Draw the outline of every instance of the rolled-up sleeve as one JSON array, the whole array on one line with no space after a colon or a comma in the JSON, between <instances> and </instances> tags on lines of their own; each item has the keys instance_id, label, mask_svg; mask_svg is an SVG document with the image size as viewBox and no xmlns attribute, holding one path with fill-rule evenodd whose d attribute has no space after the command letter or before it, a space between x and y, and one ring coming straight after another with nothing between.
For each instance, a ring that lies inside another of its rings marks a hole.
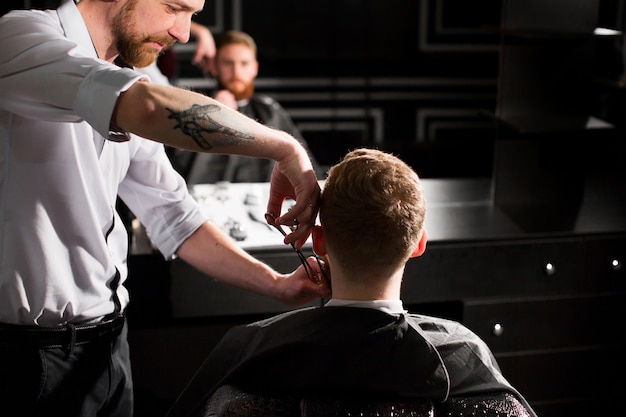
<instances>
[{"instance_id":1,"label":"rolled-up sleeve","mask_svg":"<svg viewBox=\"0 0 626 417\"><path fill-rule=\"evenodd\" d=\"M170 259L175 253L183 242L208 219L190 194L183 178L173 169L162 144L142 139L132 134L130 145L132 155L131 162L126 175L119 188L119 195L129 208L145 227L149 237L166 259Z\"/></svg>"},{"instance_id":2,"label":"rolled-up sleeve","mask_svg":"<svg viewBox=\"0 0 626 417\"><path fill-rule=\"evenodd\" d=\"M65 36L54 13L41 11L28 13L11 12L0 20L0 107L11 112L24 117L57 122L73 122L86 121L105 138L111 139L109 132L110 120L119 94L129 88L134 82L145 77L130 69L121 68L95 57L95 52L86 50Z\"/></svg>"}]
</instances>

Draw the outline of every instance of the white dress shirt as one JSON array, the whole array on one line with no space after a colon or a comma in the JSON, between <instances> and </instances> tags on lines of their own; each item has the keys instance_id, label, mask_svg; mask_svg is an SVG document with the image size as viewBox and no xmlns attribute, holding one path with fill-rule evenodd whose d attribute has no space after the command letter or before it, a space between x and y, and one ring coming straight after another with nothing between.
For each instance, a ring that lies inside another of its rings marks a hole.
<instances>
[{"instance_id":1,"label":"white dress shirt","mask_svg":"<svg viewBox=\"0 0 626 417\"><path fill-rule=\"evenodd\" d=\"M324 306L344 306L362 308L369 308L379 310L392 315L399 315L408 312L404 308L401 300L361 300L363 301L355 300L348 300L336 299L332 298Z\"/></svg>"},{"instance_id":2,"label":"white dress shirt","mask_svg":"<svg viewBox=\"0 0 626 417\"><path fill-rule=\"evenodd\" d=\"M144 225L149 236L166 258L170 258L182 242L206 220L189 193L183 179L174 171L161 144L121 132L111 132L109 124L117 96L145 76L98 59L86 26L73 0L64 0L58 10L38 11L12 11L0 20L0 200L0 322L48 326L95 320L114 311L111 283L118 271L122 284L127 276L128 235L115 208L118 194ZM128 291L121 284L116 292L123 309L128 301Z\"/></svg>"}]
</instances>

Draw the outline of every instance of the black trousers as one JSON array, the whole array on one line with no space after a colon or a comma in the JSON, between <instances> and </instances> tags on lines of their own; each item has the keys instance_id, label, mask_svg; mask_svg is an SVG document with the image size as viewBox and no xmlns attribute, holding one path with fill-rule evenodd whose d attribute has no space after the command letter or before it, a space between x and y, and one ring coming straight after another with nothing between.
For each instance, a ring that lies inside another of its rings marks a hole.
<instances>
[{"instance_id":1,"label":"black trousers","mask_svg":"<svg viewBox=\"0 0 626 417\"><path fill-rule=\"evenodd\" d=\"M18 417L49 416L80 417L131 417L133 413L133 391L129 348L127 340L127 325L125 322L121 332L93 342L74 346L57 348L0 344L0 416L12 410L10 415Z\"/></svg>"}]
</instances>

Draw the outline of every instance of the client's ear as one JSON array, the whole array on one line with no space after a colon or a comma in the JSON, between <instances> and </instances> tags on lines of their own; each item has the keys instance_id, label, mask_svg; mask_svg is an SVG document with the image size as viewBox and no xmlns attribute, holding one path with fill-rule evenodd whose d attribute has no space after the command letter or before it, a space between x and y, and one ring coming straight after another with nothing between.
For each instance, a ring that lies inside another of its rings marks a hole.
<instances>
[{"instance_id":1,"label":"client's ear","mask_svg":"<svg viewBox=\"0 0 626 417\"><path fill-rule=\"evenodd\" d=\"M314 225L312 231L312 240L313 250L318 256L323 257L327 254L325 246L323 229L322 226Z\"/></svg>"},{"instance_id":2,"label":"client's ear","mask_svg":"<svg viewBox=\"0 0 626 417\"><path fill-rule=\"evenodd\" d=\"M421 256L425 251L427 242L427 234L426 230L422 230L420 236L417 246L414 250L412 254L411 253L410 258L413 258Z\"/></svg>"}]
</instances>

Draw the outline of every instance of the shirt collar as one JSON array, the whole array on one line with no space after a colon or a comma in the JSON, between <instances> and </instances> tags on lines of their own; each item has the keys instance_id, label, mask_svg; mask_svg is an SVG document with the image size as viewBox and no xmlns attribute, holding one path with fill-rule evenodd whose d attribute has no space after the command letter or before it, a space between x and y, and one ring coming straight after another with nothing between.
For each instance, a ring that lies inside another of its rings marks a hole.
<instances>
[{"instance_id":1,"label":"shirt collar","mask_svg":"<svg viewBox=\"0 0 626 417\"><path fill-rule=\"evenodd\" d=\"M343 306L375 309L394 315L402 314L407 312L404 308L401 300L353 300L331 299L324 306Z\"/></svg>"},{"instance_id":2,"label":"shirt collar","mask_svg":"<svg viewBox=\"0 0 626 417\"><path fill-rule=\"evenodd\" d=\"M97 58L97 53L93 44L87 27L74 1L75 0L64 0L57 9L57 13L62 27L66 36L78 45L83 54Z\"/></svg>"}]
</instances>

